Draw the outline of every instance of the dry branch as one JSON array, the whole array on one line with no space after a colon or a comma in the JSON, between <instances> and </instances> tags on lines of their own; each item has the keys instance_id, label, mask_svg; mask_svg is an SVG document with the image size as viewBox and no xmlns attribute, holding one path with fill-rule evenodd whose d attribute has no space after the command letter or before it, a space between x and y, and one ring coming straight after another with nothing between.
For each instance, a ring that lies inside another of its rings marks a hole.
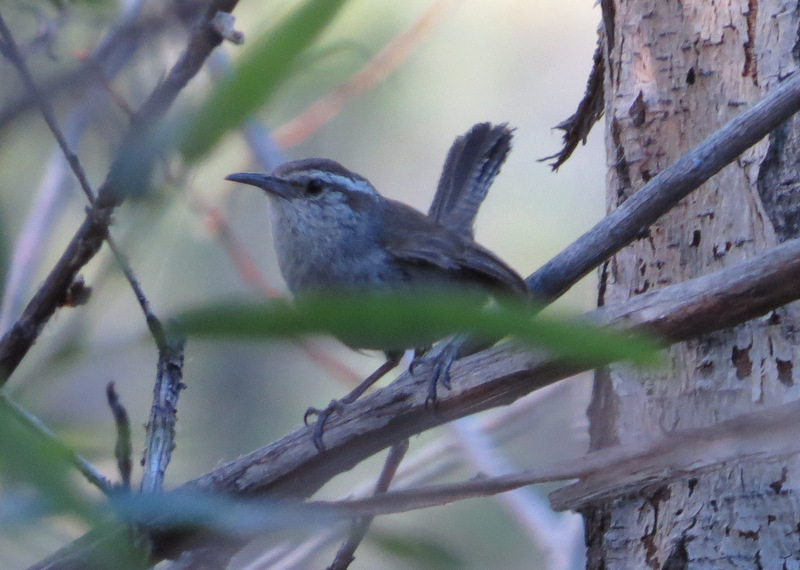
<instances>
[{"instance_id":1,"label":"dry branch","mask_svg":"<svg viewBox=\"0 0 800 570\"><path fill-rule=\"evenodd\" d=\"M570 363L561 362L542 352L527 352L507 346L493 348L457 361L452 368L452 390L443 392L436 412L425 406L425 388L428 377L422 371L412 378L407 372L394 383L355 403L343 413L330 418L326 432L327 451L319 454L310 439L314 428L302 428L274 443L219 467L182 487L186 489L221 493L241 497L308 497L334 476L347 470L380 450L409 437L446 422L497 406L508 404L530 392L586 369ZM596 310L586 315L593 321L623 330L647 330L675 342L690 339L700 334L732 326L764 314L800 297L800 240L791 240L740 265L688 281L648 292L619 305ZM79 568L98 547L91 533L40 564L35 568ZM191 547L192 533L179 536L158 530L152 537L159 557ZM540 472L541 481L554 479L557 469ZM515 488L521 482L512 480L494 493ZM451 495L453 501L468 494L461 489ZM445 495L439 488L431 493L440 502ZM403 509L408 510L415 507L403 501ZM568 475L576 477L584 473L575 471ZM557 471L564 477L563 465Z\"/></svg>"},{"instance_id":2,"label":"dry branch","mask_svg":"<svg viewBox=\"0 0 800 570\"><path fill-rule=\"evenodd\" d=\"M0 341L0 385L4 384L33 345L42 329L61 304L66 292L81 269L96 255L105 239L114 209L122 202L124 195L119 186L124 183L117 169L113 166L107 178L99 189L94 204L88 209L85 219L60 258L18 320ZM221 38L208 24L218 11L229 12L235 7L237 0L215 0L192 33L186 50L141 108L131 119L130 127L117 154L115 165L119 165L139 142L148 130L162 117L180 92L198 71L212 50L220 44Z\"/></svg>"},{"instance_id":3,"label":"dry branch","mask_svg":"<svg viewBox=\"0 0 800 570\"><path fill-rule=\"evenodd\" d=\"M435 426L486 409L510 403L527 393L588 368L557 360L542 352L528 352L508 346L492 348L454 363L452 390L442 393L437 412L425 407L425 383L428 375L420 370L414 377L405 372L396 382L355 403L344 412L331 417L326 428L326 453L318 454L310 439L312 428L302 428L276 442L222 466L186 485L191 488L248 496L268 493L273 496L308 496L336 474L343 472L383 448ZM643 294L619 305L596 310L587 315L590 320L622 330L645 330L676 343L711 331L723 329L762 315L800 297L800 240L791 240L763 254L729 269Z\"/></svg>"},{"instance_id":4,"label":"dry branch","mask_svg":"<svg viewBox=\"0 0 800 570\"><path fill-rule=\"evenodd\" d=\"M555 510L576 509L617 496L641 493L643 488L663 485L671 479L690 473L695 476L722 463L747 459L760 459L766 461L800 452L800 440L796 437L800 428L800 402L795 401L768 409L746 414L711 426L676 431L665 435L658 441L616 447L590 453L583 457L548 466L496 477L480 477L461 483L435 485L386 493L382 495L351 500L310 502L309 506L341 508L353 514L368 516L391 514L442 505L461 500L507 492L528 485L575 479L581 480L551 493L550 497Z\"/></svg>"},{"instance_id":5,"label":"dry branch","mask_svg":"<svg viewBox=\"0 0 800 570\"><path fill-rule=\"evenodd\" d=\"M616 209L527 279L530 289L543 300L552 300L560 296L579 279L638 236L651 224L724 167L800 109L800 74L795 74L757 103L742 113L657 175Z\"/></svg>"}]
</instances>

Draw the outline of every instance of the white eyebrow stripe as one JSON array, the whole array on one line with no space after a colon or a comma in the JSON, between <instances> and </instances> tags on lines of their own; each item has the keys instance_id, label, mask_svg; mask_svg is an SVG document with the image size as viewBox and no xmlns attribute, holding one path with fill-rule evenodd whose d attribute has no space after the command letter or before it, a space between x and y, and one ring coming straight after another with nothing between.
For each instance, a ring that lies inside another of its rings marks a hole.
<instances>
[{"instance_id":1,"label":"white eyebrow stripe","mask_svg":"<svg viewBox=\"0 0 800 570\"><path fill-rule=\"evenodd\" d=\"M368 194L376 194L376 192L372 185L365 179L353 178L327 172L315 172L314 177L328 184L341 186L351 190Z\"/></svg>"}]
</instances>

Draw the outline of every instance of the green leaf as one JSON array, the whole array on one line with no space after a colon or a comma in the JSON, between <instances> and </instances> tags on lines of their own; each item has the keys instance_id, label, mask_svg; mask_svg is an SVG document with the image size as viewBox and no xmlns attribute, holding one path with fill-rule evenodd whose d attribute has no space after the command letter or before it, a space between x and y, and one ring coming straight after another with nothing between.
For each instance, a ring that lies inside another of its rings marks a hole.
<instances>
[{"instance_id":1,"label":"green leaf","mask_svg":"<svg viewBox=\"0 0 800 570\"><path fill-rule=\"evenodd\" d=\"M78 490L71 477L74 470L68 452L55 442L36 432L20 421L15 411L4 398L0 398L0 474L7 484L30 486L36 491L36 498L40 508L45 511L75 515L89 522L96 520L96 514L90 501Z\"/></svg>"},{"instance_id":2,"label":"green leaf","mask_svg":"<svg viewBox=\"0 0 800 570\"><path fill-rule=\"evenodd\" d=\"M198 112L180 144L181 150L188 161L196 160L209 151L228 130L236 127L259 108L291 74L296 61L314 42L319 35L335 17L346 0L308 0L275 28L259 38L247 54L243 56L233 75L220 86Z\"/></svg>"},{"instance_id":3,"label":"green leaf","mask_svg":"<svg viewBox=\"0 0 800 570\"><path fill-rule=\"evenodd\" d=\"M256 499L244 500L217 494L188 490L178 490L165 493L129 493L113 497L110 503L111 512L133 525L154 526L189 529L210 529L232 535L255 534L271 531L284 531L288 529L304 529L326 527L342 519L342 515L330 509L312 507L300 502L282 502L266 499Z\"/></svg>"},{"instance_id":4,"label":"green leaf","mask_svg":"<svg viewBox=\"0 0 800 570\"><path fill-rule=\"evenodd\" d=\"M118 568L122 570L145 567L146 553L129 540L129 535L113 520L108 517L79 487L77 483L69 449L63 444L52 439L32 428L6 399L0 397L0 486L3 490L3 500L0 504L0 528L12 528L19 525L36 523L39 518L56 514L77 518L97 528L97 536L104 539L97 542L97 549L92 556L92 568Z\"/></svg>"},{"instance_id":5,"label":"green leaf","mask_svg":"<svg viewBox=\"0 0 800 570\"><path fill-rule=\"evenodd\" d=\"M656 344L642 337L608 330L580 321L533 315L533 308L519 303L506 303L485 307L472 296L431 294L393 297L372 295L350 296L336 295L301 299L295 303L279 300L251 303L223 303L187 311L178 316L178 321L188 334L198 336L222 336L246 338L272 338L324 333L338 338L352 347L385 350L427 346L451 334L465 332L494 341L509 336L520 342L552 351L555 355L591 364L596 364L619 360L628 360L643 364L657 363Z\"/></svg>"}]
</instances>

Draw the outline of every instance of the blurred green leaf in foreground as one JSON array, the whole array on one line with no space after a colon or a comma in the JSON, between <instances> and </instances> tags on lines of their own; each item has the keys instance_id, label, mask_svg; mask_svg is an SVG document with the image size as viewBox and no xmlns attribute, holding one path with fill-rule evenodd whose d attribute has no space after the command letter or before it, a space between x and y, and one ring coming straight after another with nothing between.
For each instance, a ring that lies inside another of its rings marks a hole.
<instances>
[{"instance_id":1,"label":"blurred green leaf in foreground","mask_svg":"<svg viewBox=\"0 0 800 570\"><path fill-rule=\"evenodd\" d=\"M590 364L598 364L624 359L639 364L653 364L658 361L656 343L641 336L612 331L578 320L536 315L528 304L505 302L485 307L472 296L431 294L405 297L399 296L360 295L356 296L331 295L303 299L296 302L278 300L250 303L237 302L223 303L185 311L177 317L188 335L249 338L266 338L293 337L312 334L329 334L354 347L380 350L426 346L451 334L469 333L482 338L495 339L510 337L524 344L548 350L556 356Z\"/></svg>"}]
</instances>

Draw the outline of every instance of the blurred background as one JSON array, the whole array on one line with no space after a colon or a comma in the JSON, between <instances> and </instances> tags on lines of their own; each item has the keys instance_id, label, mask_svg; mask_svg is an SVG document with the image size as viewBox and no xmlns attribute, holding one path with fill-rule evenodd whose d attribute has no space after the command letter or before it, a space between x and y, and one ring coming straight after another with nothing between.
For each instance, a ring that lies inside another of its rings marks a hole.
<instances>
[{"instance_id":1,"label":"blurred background","mask_svg":"<svg viewBox=\"0 0 800 570\"><path fill-rule=\"evenodd\" d=\"M558 151L561 133L551 129L573 113L584 92L596 43L600 13L591 0L407 0L403 2L351 0L311 54L253 120L286 142L295 131L280 128L365 66L388 44L422 22L425 26L410 35L411 52L381 81L348 100L331 120L282 152L287 158L330 157L368 178L382 194L427 210L450 142L477 121L507 122L516 128L513 151L478 217L476 239L527 276L596 222L604 212L604 160L601 124L556 174L540 159ZM227 173L260 169L240 133L231 133L202 164L187 169L175 158L165 162L152 195L126 202L116 213L112 231L137 273L157 315L163 317L219 299L258 299L267 286L285 292L272 248L266 198L257 191L222 180ZM105 250L82 273L93 292L88 305L58 312L5 390L111 477L115 477L113 421L105 401L105 384L113 379L132 420L135 454L141 454L157 355L135 298ZM185 389L179 404L178 445L166 477L171 487L286 434L300 425L304 410L342 395L350 388L293 342L193 341L186 348ZM136 110L181 52L186 33L161 2L110 1L62 3L31 0L3 4L0 8L42 86L85 65L89 55L126 13L141 4L141 18L150 18L144 40L115 76L86 92L89 76L74 77L51 95L60 122L79 142L75 146L94 186L101 183L128 119L127 106ZM581 568L583 532L578 517L546 512L548 488L530 488L511 498L478 499L414 513L377 519L351 568ZM59 185L61 164L52 137L36 109L25 105L26 93L13 66L0 60L0 245L4 327L16 319L83 219L85 198L73 184ZM412 439L409 460L440 440L450 442L455 458L437 481L464 479L477 473L532 467L577 456L586 449L584 410L588 401L589 379L577 377L539 394L510 420L491 411L456 429L446 427ZM22 569L86 530L73 520L51 518L0 531L0 567ZM235 11L236 25L248 39L264 34L298 2L243 0ZM381 363L380 355L355 353L331 339L313 339L314 346L364 376ZM376 457L332 481L319 495L336 498L375 478L384 457ZM202 72L178 100L174 114L202 100L225 70L224 58L216 60L217 75ZM555 310L576 314L595 306L594 274L558 302ZM339 542L333 541L297 567L321 568L329 563ZM220 48L232 63L247 50L247 44ZM249 552L253 557L270 548L270 536ZM261 275L242 274L249 259ZM487 421L501 428L481 429Z\"/></svg>"}]
</instances>

